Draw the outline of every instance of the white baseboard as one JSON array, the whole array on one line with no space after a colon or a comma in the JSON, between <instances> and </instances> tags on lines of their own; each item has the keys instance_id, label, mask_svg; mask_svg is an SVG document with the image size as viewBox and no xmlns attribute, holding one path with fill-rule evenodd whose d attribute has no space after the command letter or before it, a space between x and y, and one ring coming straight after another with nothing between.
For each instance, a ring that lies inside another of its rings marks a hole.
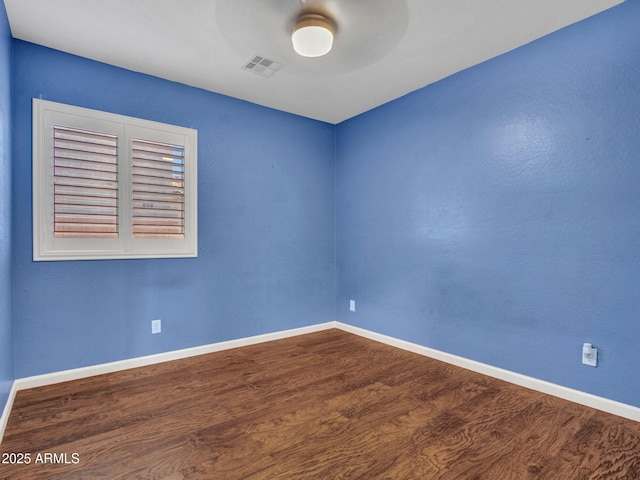
<instances>
[{"instance_id":1,"label":"white baseboard","mask_svg":"<svg viewBox=\"0 0 640 480\"><path fill-rule=\"evenodd\" d=\"M337 327L334 321L320 324L238 339L151 355L63 371L16 379L15 384L18 390L33 388L98 375L170 361L205 354L267 342L320 331Z\"/></svg>"},{"instance_id":2,"label":"white baseboard","mask_svg":"<svg viewBox=\"0 0 640 480\"><path fill-rule=\"evenodd\" d=\"M14 382L0 420L0 443L1 443L17 391L49 385L109 373L205 354L276 340L336 328L336 322L330 322L238 339L184 349L90 366L62 371L16 379Z\"/></svg>"},{"instance_id":3,"label":"white baseboard","mask_svg":"<svg viewBox=\"0 0 640 480\"><path fill-rule=\"evenodd\" d=\"M42 386L159 363L266 342L336 328L356 335L451 364L534 390L636 421L640 421L640 408L559 385L437 350L339 322L332 321L326 323L249 337L130 359L47 374L16 379L0 421L0 442L6 425L16 392L20 390Z\"/></svg>"},{"instance_id":4,"label":"white baseboard","mask_svg":"<svg viewBox=\"0 0 640 480\"><path fill-rule=\"evenodd\" d=\"M0 417L0 444L1 444L6 427L13 404L17 390L17 386L14 380L8 398L1 416Z\"/></svg>"},{"instance_id":5,"label":"white baseboard","mask_svg":"<svg viewBox=\"0 0 640 480\"><path fill-rule=\"evenodd\" d=\"M609 413L640 422L640 408L542 380L444 352L427 347L391 337L339 322L336 322L336 328L376 341L464 368L479 373L512 383L517 385L561 398Z\"/></svg>"}]
</instances>

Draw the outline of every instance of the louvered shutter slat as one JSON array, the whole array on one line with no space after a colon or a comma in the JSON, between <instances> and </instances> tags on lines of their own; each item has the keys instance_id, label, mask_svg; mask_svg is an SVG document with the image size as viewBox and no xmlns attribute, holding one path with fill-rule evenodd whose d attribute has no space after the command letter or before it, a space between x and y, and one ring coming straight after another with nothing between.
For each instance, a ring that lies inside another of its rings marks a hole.
<instances>
[{"instance_id":1,"label":"louvered shutter slat","mask_svg":"<svg viewBox=\"0 0 640 480\"><path fill-rule=\"evenodd\" d=\"M73 213L55 213L56 222L63 223L71 223L94 224L114 224L117 219L117 216L102 215L98 216L94 215L79 214Z\"/></svg>"},{"instance_id":2,"label":"louvered shutter slat","mask_svg":"<svg viewBox=\"0 0 640 480\"><path fill-rule=\"evenodd\" d=\"M138 225L155 225L180 226L184 226L184 218L172 218L162 217L158 218L152 217L141 217L141 216L136 219Z\"/></svg>"},{"instance_id":3,"label":"louvered shutter slat","mask_svg":"<svg viewBox=\"0 0 640 480\"><path fill-rule=\"evenodd\" d=\"M147 176L145 177L137 175L133 175L133 184L139 184L141 188L148 186L169 187L177 189L184 189L184 182L180 180L174 179L169 179L158 177ZM135 188L133 192L137 191Z\"/></svg>"},{"instance_id":4,"label":"louvered shutter slat","mask_svg":"<svg viewBox=\"0 0 640 480\"><path fill-rule=\"evenodd\" d=\"M117 167L117 137L113 135L88 131L61 126L54 126L54 236L69 238L118 238L118 190Z\"/></svg>"},{"instance_id":5,"label":"louvered shutter slat","mask_svg":"<svg viewBox=\"0 0 640 480\"><path fill-rule=\"evenodd\" d=\"M116 225L109 225L94 223L87 224L69 223L63 223L59 222L57 225L58 230L56 231L59 233L63 233L63 232L71 234L77 233L79 225L83 227L82 232L84 236L89 233L96 234L100 233L105 235L110 234L117 234L117 229Z\"/></svg>"},{"instance_id":6,"label":"louvered shutter slat","mask_svg":"<svg viewBox=\"0 0 640 480\"><path fill-rule=\"evenodd\" d=\"M107 207L84 205L70 205L59 203L61 204L55 204L54 208L54 212L57 213L85 214L88 215L107 215L112 216L117 215L117 207Z\"/></svg>"},{"instance_id":7,"label":"louvered shutter slat","mask_svg":"<svg viewBox=\"0 0 640 480\"><path fill-rule=\"evenodd\" d=\"M117 198L117 193L114 189L91 187L90 188L84 187L57 184L54 188L55 194L59 195L86 196L108 198Z\"/></svg>"},{"instance_id":8,"label":"louvered shutter slat","mask_svg":"<svg viewBox=\"0 0 640 480\"><path fill-rule=\"evenodd\" d=\"M115 173L97 171L89 169L60 167L56 165L54 169L54 176L60 178L62 183L64 182L64 177L69 177L79 179L99 180L112 181L117 181L117 174Z\"/></svg>"},{"instance_id":9,"label":"louvered shutter slat","mask_svg":"<svg viewBox=\"0 0 640 480\"><path fill-rule=\"evenodd\" d=\"M85 178L61 177L54 178L55 187L57 188L59 185L64 186L75 186L93 189L104 189L111 190L117 193L117 189L118 185L117 181L106 181L96 180Z\"/></svg>"},{"instance_id":10,"label":"louvered shutter slat","mask_svg":"<svg viewBox=\"0 0 640 480\"><path fill-rule=\"evenodd\" d=\"M182 195L174 194L157 193L142 191L138 191L134 193L133 200L153 200L167 202L182 202Z\"/></svg>"},{"instance_id":11,"label":"louvered shutter slat","mask_svg":"<svg viewBox=\"0 0 640 480\"><path fill-rule=\"evenodd\" d=\"M74 205L99 206L106 206L117 207L117 199L97 196L88 196L66 195L61 194L57 196L57 204Z\"/></svg>"},{"instance_id":12,"label":"louvered shutter slat","mask_svg":"<svg viewBox=\"0 0 640 480\"><path fill-rule=\"evenodd\" d=\"M58 167L65 167L73 169L92 170L106 172L110 172L114 174L117 172L117 165L104 162L90 161L85 161L81 159L73 159L57 156L54 164Z\"/></svg>"},{"instance_id":13,"label":"louvered shutter slat","mask_svg":"<svg viewBox=\"0 0 640 480\"><path fill-rule=\"evenodd\" d=\"M134 191L134 198L141 196L144 193L142 192L163 194L170 195L176 195L182 197L184 196L184 188L175 186L167 186L151 184L146 184L138 182L135 182L135 177L133 182L137 185Z\"/></svg>"},{"instance_id":14,"label":"louvered shutter slat","mask_svg":"<svg viewBox=\"0 0 640 480\"><path fill-rule=\"evenodd\" d=\"M148 208L134 208L133 213L134 221L138 217L149 218L147 217L164 218L183 218L185 213L181 210L163 210L149 204Z\"/></svg>"},{"instance_id":15,"label":"louvered shutter slat","mask_svg":"<svg viewBox=\"0 0 640 480\"><path fill-rule=\"evenodd\" d=\"M165 202L149 200L133 200L133 209L143 209L150 208L161 211L166 210L183 211L183 202Z\"/></svg>"},{"instance_id":16,"label":"louvered shutter slat","mask_svg":"<svg viewBox=\"0 0 640 480\"><path fill-rule=\"evenodd\" d=\"M174 145L138 139L134 139L132 143L132 204L133 238L184 238L184 212L185 204L184 189L185 173L184 146Z\"/></svg>"}]
</instances>

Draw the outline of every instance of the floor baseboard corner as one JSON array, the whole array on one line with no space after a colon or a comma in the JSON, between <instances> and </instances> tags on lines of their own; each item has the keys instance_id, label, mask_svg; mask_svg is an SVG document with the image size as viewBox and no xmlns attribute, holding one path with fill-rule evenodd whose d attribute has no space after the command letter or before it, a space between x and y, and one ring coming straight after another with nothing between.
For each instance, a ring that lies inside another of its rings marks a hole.
<instances>
[{"instance_id":1,"label":"floor baseboard corner","mask_svg":"<svg viewBox=\"0 0 640 480\"><path fill-rule=\"evenodd\" d=\"M0 417L0 445L2 442L3 436L6 428L17 390L16 382L14 381L11 388L5 405L1 416Z\"/></svg>"},{"instance_id":2,"label":"floor baseboard corner","mask_svg":"<svg viewBox=\"0 0 640 480\"><path fill-rule=\"evenodd\" d=\"M398 348L432 358L521 386L636 421L640 422L640 408L517 373L406 341L337 321L331 321L324 323L199 346L97 365L17 379L13 383L9 396L0 420L0 443L5 430L17 391L47 385L169 361L287 338L335 328L350 333Z\"/></svg>"}]
</instances>

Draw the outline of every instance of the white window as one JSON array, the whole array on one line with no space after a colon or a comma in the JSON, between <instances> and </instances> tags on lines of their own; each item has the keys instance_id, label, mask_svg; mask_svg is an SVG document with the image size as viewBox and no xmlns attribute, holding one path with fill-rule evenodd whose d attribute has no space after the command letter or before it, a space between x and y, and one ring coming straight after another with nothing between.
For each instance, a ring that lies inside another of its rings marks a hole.
<instances>
[{"instance_id":1,"label":"white window","mask_svg":"<svg viewBox=\"0 0 640 480\"><path fill-rule=\"evenodd\" d=\"M42 260L189 257L197 257L197 130L35 99L33 103L33 260Z\"/></svg>"}]
</instances>

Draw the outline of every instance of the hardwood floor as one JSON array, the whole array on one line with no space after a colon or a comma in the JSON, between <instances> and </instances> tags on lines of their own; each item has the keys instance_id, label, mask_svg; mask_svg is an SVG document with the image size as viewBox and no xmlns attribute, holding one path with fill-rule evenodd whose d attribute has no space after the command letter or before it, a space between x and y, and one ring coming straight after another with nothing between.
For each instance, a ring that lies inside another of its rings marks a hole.
<instances>
[{"instance_id":1,"label":"hardwood floor","mask_svg":"<svg viewBox=\"0 0 640 480\"><path fill-rule=\"evenodd\" d=\"M164 479L169 480L218 479L452 479L550 479L640 479L640 424L336 330L318 333L18 392L0 450L5 458L11 453L30 453L30 464L0 464L0 479Z\"/></svg>"}]
</instances>

